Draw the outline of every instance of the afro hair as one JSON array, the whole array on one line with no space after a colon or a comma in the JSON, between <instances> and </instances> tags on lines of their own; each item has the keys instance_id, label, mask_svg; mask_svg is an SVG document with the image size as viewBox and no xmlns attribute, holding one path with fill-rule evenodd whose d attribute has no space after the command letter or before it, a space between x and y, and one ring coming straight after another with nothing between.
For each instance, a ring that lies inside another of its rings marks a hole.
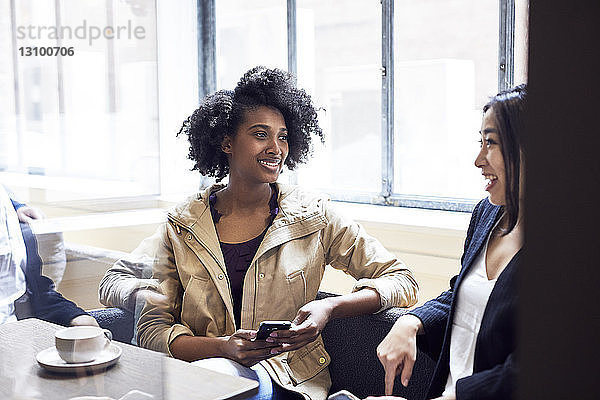
<instances>
[{"instance_id":1,"label":"afro hair","mask_svg":"<svg viewBox=\"0 0 600 400\"><path fill-rule=\"evenodd\" d=\"M202 175L215 177L220 182L229 172L228 156L220 149L225 136L233 137L244 120L246 111L262 106L273 107L282 113L288 132L289 153L284 164L292 171L297 165L307 161L312 152L312 136L318 136L323 143L324 139L323 133L318 124L317 112L309 95L303 90L296 87L293 75L280 69L270 69L258 65L244 74L233 91L221 90L207 96L193 114L185 120L178 134L186 133L190 144L188 158L195 162L192 170L198 170Z\"/></svg>"}]
</instances>

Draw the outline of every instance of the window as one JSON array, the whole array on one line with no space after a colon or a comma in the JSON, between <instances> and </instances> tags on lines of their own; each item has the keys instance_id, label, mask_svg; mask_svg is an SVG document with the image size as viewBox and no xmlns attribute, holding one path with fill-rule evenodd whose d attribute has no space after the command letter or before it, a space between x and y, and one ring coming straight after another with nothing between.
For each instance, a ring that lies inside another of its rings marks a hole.
<instances>
[{"instance_id":1,"label":"window","mask_svg":"<svg viewBox=\"0 0 600 400\"><path fill-rule=\"evenodd\" d=\"M0 180L7 185L23 187L25 201L30 188L44 188L44 201L190 193L210 181L190 172L185 138L174 139L182 121L197 107L198 99L215 89L232 88L244 71L257 64L287 69L297 74L299 86L309 91L320 110L320 122L326 134L326 144L316 143L313 161L292 173L284 173L281 179L330 193L334 199L376 204L469 211L475 201L483 196L482 183L472 165L483 103L499 89L526 80L527 0L428 0L262 0L250 2L239 0L181 0L175 8L154 0L112 0L100 3L89 0L20 0L0 4L0 87L2 91L0 114ZM20 55L20 47L73 46L74 57L27 57ZM92 39L91 28L124 27L119 39ZM61 38L51 37L48 27L68 27Z\"/></svg>"},{"instance_id":2,"label":"window","mask_svg":"<svg viewBox=\"0 0 600 400\"><path fill-rule=\"evenodd\" d=\"M115 0L100 2L89 0L2 1L0 16L0 86L3 94L0 112L0 182L16 190L18 197L28 202L32 188L43 190L42 198L35 199L43 202L153 195L196 190L198 183L197 173L191 186L188 173L191 164L185 162L186 144L179 145L177 158L173 157L175 135L184 119L197 107L196 0L181 1L177 8L168 8L154 0ZM23 55L28 47L36 49L59 47L72 50L72 56Z\"/></svg>"},{"instance_id":3,"label":"window","mask_svg":"<svg viewBox=\"0 0 600 400\"><path fill-rule=\"evenodd\" d=\"M334 199L361 202L427 208L469 211L477 200L484 196L483 183L473 166L483 106L489 97L499 90L526 79L526 36L527 2L522 0L443 1L393 0L313 0L263 1L249 9L246 2L228 0L216 2L216 39L217 45L216 78L219 88L232 88L243 72L256 64L285 68L284 52L287 50L287 69L297 73L299 86L311 93L315 104L324 109L320 115L320 123L326 134L325 146L316 145L314 160L287 177L290 181L330 193ZM284 6L287 11L287 49L282 17Z\"/></svg>"},{"instance_id":4,"label":"window","mask_svg":"<svg viewBox=\"0 0 600 400\"><path fill-rule=\"evenodd\" d=\"M381 56L381 20L379 7L374 7L371 1L301 0L297 3L297 53L298 85L310 93L315 104L325 109L320 116L320 124L327 136L324 148L317 144L315 156L310 164L298 170L298 183L315 189L330 188L346 193L361 192L375 196L380 190L379 178L381 174L381 126L380 122L381 96L380 64Z\"/></svg>"},{"instance_id":5,"label":"window","mask_svg":"<svg viewBox=\"0 0 600 400\"><path fill-rule=\"evenodd\" d=\"M394 3L393 23L394 29L394 102L394 146L393 193L422 196L477 199L483 197L481 178L473 167L473 161L478 150L478 132L481 122L481 108L489 96L498 92L498 52L499 12L497 0L459 0L451 2L440 0L423 1L415 0L399 0ZM465 10L461 17L447 18L457 10Z\"/></svg>"},{"instance_id":6,"label":"window","mask_svg":"<svg viewBox=\"0 0 600 400\"><path fill-rule=\"evenodd\" d=\"M230 89L234 87L242 74L253 66L260 65L287 69L286 10L286 4L279 0L244 1L228 0L220 0L215 2L216 10L216 62L218 66L217 83L217 89Z\"/></svg>"}]
</instances>

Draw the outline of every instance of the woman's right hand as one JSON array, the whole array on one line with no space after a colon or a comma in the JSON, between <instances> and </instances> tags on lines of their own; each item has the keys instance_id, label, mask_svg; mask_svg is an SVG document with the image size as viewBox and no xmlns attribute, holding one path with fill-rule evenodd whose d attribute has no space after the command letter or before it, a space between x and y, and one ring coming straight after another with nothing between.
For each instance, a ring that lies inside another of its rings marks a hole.
<instances>
[{"instance_id":1,"label":"woman's right hand","mask_svg":"<svg viewBox=\"0 0 600 400\"><path fill-rule=\"evenodd\" d=\"M274 343L270 343L263 340L254 341L257 331L251 330L238 329L233 335L225 338L224 349L225 357L235 361L247 367L251 367L261 361L274 356L276 354L271 354L271 349L280 345Z\"/></svg>"},{"instance_id":2,"label":"woman's right hand","mask_svg":"<svg viewBox=\"0 0 600 400\"><path fill-rule=\"evenodd\" d=\"M385 391L386 395L391 395L393 390L394 382L397 375L401 375L401 381L404 386L407 386L411 376L417 353L416 344L416 335L423 330L422 322L415 316L408 314L399 318L384 339L377 348L377 355L385 370Z\"/></svg>"}]
</instances>

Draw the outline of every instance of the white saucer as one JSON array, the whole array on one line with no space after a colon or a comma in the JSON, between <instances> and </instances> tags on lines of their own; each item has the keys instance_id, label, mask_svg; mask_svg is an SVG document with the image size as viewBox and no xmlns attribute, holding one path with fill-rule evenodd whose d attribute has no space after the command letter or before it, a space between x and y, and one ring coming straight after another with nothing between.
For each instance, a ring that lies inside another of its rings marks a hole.
<instances>
[{"instance_id":1,"label":"white saucer","mask_svg":"<svg viewBox=\"0 0 600 400\"><path fill-rule=\"evenodd\" d=\"M84 363L68 363L61 359L54 345L53 346L41 351L37 354L36 359L40 366L50 371L64 373L96 372L107 368L115 364L119 359L122 352L121 348L112 343L111 343L107 349L100 353L98 357L92 361Z\"/></svg>"}]
</instances>

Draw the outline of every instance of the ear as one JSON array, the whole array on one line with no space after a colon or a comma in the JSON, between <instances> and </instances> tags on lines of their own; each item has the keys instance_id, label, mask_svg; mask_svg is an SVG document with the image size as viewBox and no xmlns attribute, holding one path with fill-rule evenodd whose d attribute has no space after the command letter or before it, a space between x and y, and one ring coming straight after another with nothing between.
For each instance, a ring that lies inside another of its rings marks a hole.
<instances>
[{"instance_id":1,"label":"ear","mask_svg":"<svg viewBox=\"0 0 600 400\"><path fill-rule=\"evenodd\" d=\"M223 140L221 144L221 148L223 152L227 154L231 154L232 153L231 148L231 138L227 135L226 135Z\"/></svg>"}]
</instances>

